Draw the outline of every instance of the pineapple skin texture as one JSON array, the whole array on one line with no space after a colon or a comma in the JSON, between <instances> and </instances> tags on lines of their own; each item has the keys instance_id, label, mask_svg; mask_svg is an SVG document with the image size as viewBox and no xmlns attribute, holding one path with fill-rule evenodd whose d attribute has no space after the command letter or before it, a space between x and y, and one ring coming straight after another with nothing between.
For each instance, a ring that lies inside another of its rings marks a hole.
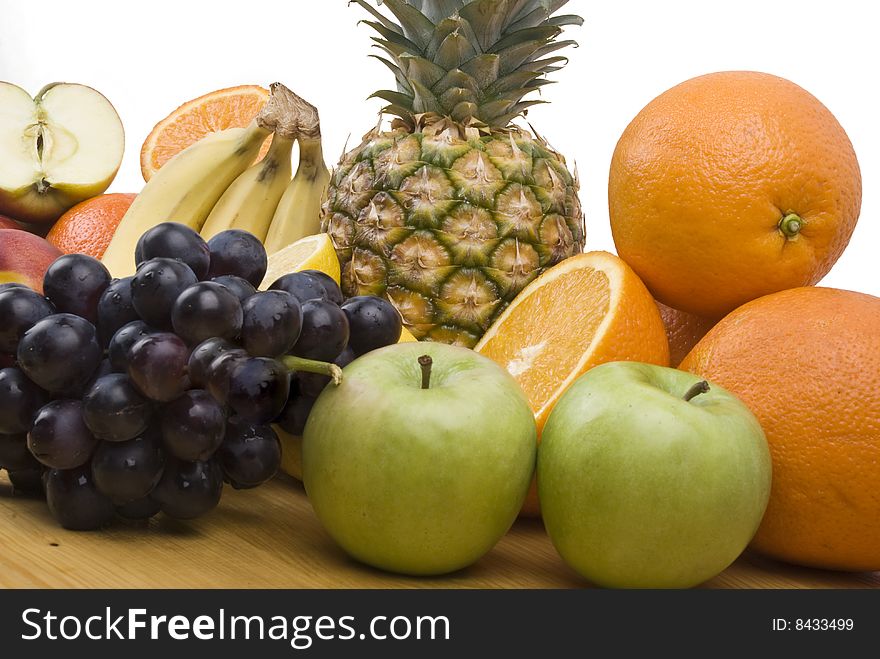
<instances>
[{"instance_id":1,"label":"pineapple skin texture","mask_svg":"<svg viewBox=\"0 0 880 659\"><path fill-rule=\"evenodd\" d=\"M567 168L564 158L539 138L516 126L486 135L472 130L463 132L452 122L441 120L413 132L403 128L369 133L358 147L345 154L333 173L322 215L322 230L330 234L342 267L342 290L347 295L384 295L401 313L404 323L416 338L473 347L494 320L524 287L546 269L583 250L585 238L584 218L578 196L579 180Z\"/></svg>"}]
</instances>

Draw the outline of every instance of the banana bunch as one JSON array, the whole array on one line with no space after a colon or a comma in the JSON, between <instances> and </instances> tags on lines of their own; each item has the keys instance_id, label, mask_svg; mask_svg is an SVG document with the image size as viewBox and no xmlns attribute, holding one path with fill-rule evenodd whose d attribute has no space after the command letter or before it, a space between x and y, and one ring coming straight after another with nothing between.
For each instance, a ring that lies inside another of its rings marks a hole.
<instances>
[{"instance_id":1,"label":"banana bunch","mask_svg":"<svg viewBox=\"0 0 880 659\"><path fill-rule=\"evenodd\" d=\"M145 231L165 221L179 222L199 231L206 240L227 229L245 229L264 241L270 254L307 235L319 232L321 201L331 177L323 159L317 110L280 83L272 83L267 105L248 127L231 129L211 134L181 152L168 162L150 179L121 221L102 259L112 276L122 278L135 272L134 254L137 241ZM292 146L297 140L300 144L298 169L292 180ZM272 139L268 152L258 163L254 163L264 141L270 134Z\"/></svg>"}]
</instances>

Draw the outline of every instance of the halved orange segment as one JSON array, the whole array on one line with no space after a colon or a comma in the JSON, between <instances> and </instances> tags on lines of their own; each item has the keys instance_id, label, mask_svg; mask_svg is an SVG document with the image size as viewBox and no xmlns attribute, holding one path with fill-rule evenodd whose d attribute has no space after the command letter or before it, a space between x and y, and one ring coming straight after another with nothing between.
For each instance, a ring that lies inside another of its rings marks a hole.
<instances>
[{"instance_id":1,"label":"halved orange segment","mask_svg":"<svg viewBox=\"0 0 880 659\"><path fill-rule=\"evenodd\" d=\"M243 85L214 91L184 103L156 125L143 143L141 151L141 164L142 174L146 182L164 164L178 153L213 132L217 132L231 128L248 126L268 100L268 90L256 85ZM271 140L268 136L257 159L258 161L265 153Z\"/></svg>"},{"instance_id":2,"label":"halved orange segment","mask_svg":"<svg viewBox=\"0 0 880 659\"><path fill-rule=\"evenodd\" d=\"M621 259L607 252L589 252L569 258L544 273L524 289L489 329L474 349L505 367L521 385L531 404L540 431L555 404L566 389L587 370L602 363L621 360L645 362L669 366L669 346L660 313L650 293L634 271Z\"/></svg>"}]
</instances>

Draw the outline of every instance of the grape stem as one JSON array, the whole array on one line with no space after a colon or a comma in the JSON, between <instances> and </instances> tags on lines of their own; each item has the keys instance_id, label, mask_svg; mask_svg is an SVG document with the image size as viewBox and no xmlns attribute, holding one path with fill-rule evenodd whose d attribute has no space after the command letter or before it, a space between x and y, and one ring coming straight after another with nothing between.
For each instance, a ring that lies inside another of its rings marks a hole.
<instances>
[{"instance_id":1,"label":"grape stem","mask_svg":"<svg viewBox=\"0 0 880 659\"><path fill-rule=\"evenodd\" d=\"M286 355L281 360L285 367L295 372L299 371L319 374L331 377L334 385L338 386L342 381L342 369L336 364L303 358L291 355Z\"/></svg>"}]
</instances>

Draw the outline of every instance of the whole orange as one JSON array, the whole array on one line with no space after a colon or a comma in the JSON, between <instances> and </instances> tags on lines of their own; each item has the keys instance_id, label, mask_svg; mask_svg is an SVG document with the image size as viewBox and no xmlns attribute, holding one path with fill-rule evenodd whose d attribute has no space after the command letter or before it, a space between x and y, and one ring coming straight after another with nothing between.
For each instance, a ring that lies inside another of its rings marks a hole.
<instances>
[{"instance_id":1,"label":"whole orange","mask_svg":"<svg viewBox=\"0 0 880 659\"><path fill-rule=\"evenodd\" d=\"M614 152L609 177L609 210L613 236L619 255L633 267L657 299L671 307L709 318L718 318L751 299L780 290L814 284L829 271L847 245L859 215L861 203L861 174L854 150L843 128L824 105L802 88L785 79L758 72L719 72L691 79L663 93L647 105L626 128Z\"/></svg>"},{"instance_id":2,"label":"whole orange","mask_svg":"<svg viewBox=\"0 0 880 659\"><path fill-rule=\"evenodd\" d=\"M97 196L75 205L60 217L46 236L47 241L64 253L81 253L100 259L107 247L119 223L137 195L132 193L111 193Z\"/></svg>"},{"instance_id":3,"label":"whole orange","mask_svg":"<svg viewBox=\"0 0 880 659\"><path fill-rule=\"evenodd\" d=\"M753 300L725 317L696 345L679 367L702 376L736 393L757 416L767 436L773 462L773 480L769 505L753 543L754 548L778 559L810 566L853 571L880 570L880 298L844 290L804 287L781 292Z\"/></svg>"},{"instance_id":4,"label":"whole orange","mask_svg":"<svg viewBox=\"0 0 880 659\"><path fill-rule=\"evenodd\" d=\"M669 307L657 301L669 344L670 364L675 368L698 342L714 325L715 321Z\"/></svg>"}]
</instances>

